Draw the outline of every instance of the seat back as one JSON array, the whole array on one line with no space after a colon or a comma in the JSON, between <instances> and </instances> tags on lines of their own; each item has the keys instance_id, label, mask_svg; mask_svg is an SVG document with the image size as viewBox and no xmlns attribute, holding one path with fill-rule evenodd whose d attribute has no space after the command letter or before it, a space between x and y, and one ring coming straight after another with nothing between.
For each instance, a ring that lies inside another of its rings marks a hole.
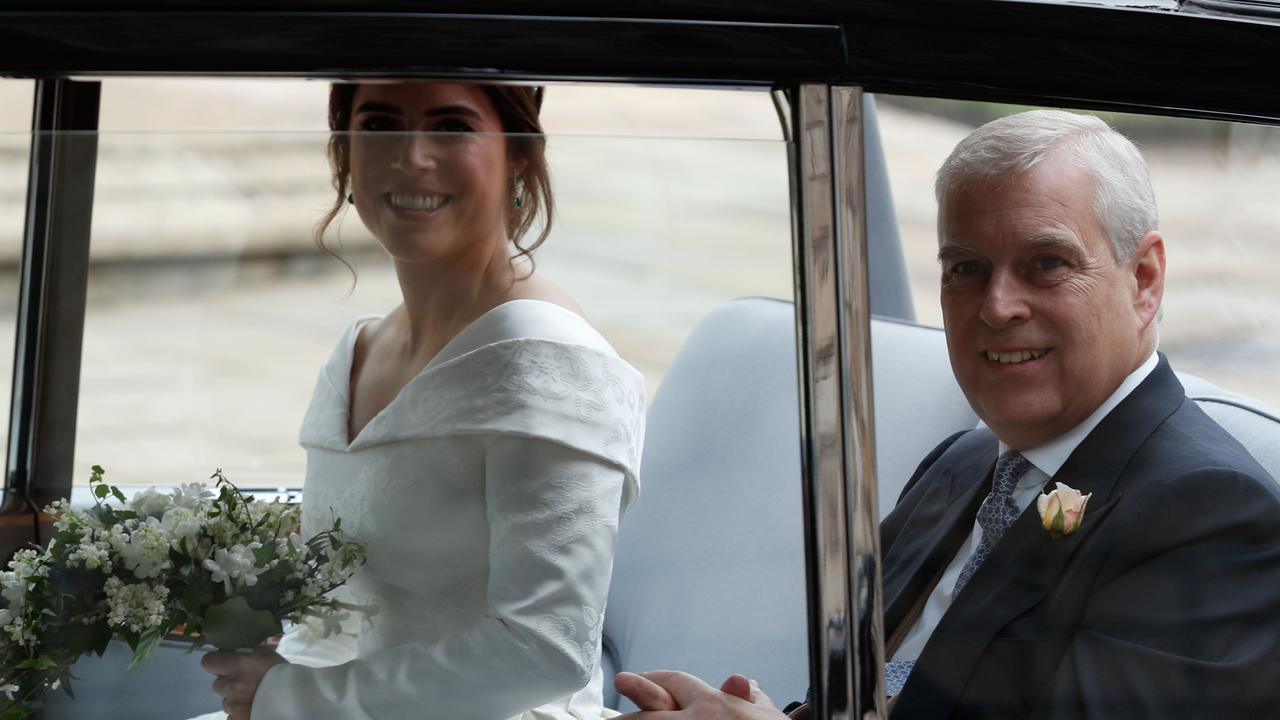
<instances>
[{"instance_id":1,"label":"seat back","mask_svg":"<svg viewBox=\"0 0 1280 720\"><path fill-rule=\"evenodd\" d=\"M1201 378L1187 373L1178 373L1179 379L1185 388L1187 396L1196 401L1203 410L1242 444L1275 480L1280 481L1280 409L1270 407L1251 398L1224 390Z\"/></svg>"},{"instance_id":2,"label":"seat back","mask_svg":"<svg viewBox=\"0 0 1280 720\"><path fill-rule=\"evenodd\" d=\"M607 678L616 670L680 669L717 682L734 671L756 678L779 702L803 697L808 684L806 614L794 309L790 302L748 297L715 310L694 329L664 378L649 412L642 469L642 496L622 522L605 627ZM976 422L948 369L940 330L876 319L872 331L877 396L893 399L876 405L878 469L886 484L900 488L923 456L941 439ZM881 504L890 508L898 495L894 491ZM609 704L618 700L607 687Z\"/></svg>"},{"instance_id":3,"label":"seat back","mask_svg":"<svg viewBox=\"0 0 1280 720\"><path fill-rule=\"evenodd\" d=\"M164 718L171 720L190 718L219 710L220 701L211 691L212 677L200 667L201 658L210 648L190 653L191 642L179 640L162 640L149 659L137 667L129 668L133 653L123 641L112 641L103 656L85 655L72 666L75 700L60 690L47 691L45 705L39 715L42 720L117 720L121 718Z\"/></svg>"}]
</instances>

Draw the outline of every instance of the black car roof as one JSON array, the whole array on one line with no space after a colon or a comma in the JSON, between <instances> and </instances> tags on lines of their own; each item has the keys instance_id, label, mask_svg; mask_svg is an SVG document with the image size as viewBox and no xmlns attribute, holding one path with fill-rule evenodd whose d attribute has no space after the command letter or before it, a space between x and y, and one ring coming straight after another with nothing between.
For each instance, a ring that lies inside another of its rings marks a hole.
<instances>
[{"instance_id":1,"label":"black car roof","mask_svg":"<svg viewBox=\"0 0 1280 720\"><path fill-rule=\"evenodd\" d=\"M301 2L140 0L113 3L111 11L84 0L42 0L7 4L0 12L0 76L32 77L136 75L453 76L501 79L611 80L700 84L855 83L872 91L1120 109L1272 121L1280 118L1280 94L1272 90L1280 71L1280 21L1275 4L1217 0L1073 3L1014 0L794 0L790 2L722 0L598 3L576 2L427 2L403 0L306 0Z\"/></svg>"}]
</instances>

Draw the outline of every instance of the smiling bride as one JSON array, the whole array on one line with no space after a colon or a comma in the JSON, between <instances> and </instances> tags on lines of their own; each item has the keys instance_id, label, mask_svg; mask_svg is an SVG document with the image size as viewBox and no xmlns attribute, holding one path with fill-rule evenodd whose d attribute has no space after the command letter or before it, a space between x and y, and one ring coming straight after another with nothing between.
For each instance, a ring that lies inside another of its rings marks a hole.
<instances>
[{"instance_id":1,"label":"smiling bride","mask_svg":"<svg viewBox=\"0 0 1280 720\"><path fill-rule=\"evenodd\" d=\"M353 602L378 606L377 614L360 619L356 641L349 645L290 632L273 652L208 654L203 663L231 720L398 718L602 718L601 632L619 518L635 497L643 428L643 380L588 323L571 297L536 274L530 253L547 237L553 205L539 115L540 88L407 82L336 84L331 88L329 154L337 197L317 236L350 204L392 259L404 301L384 316L354 321L322 369L300 433L308 458L303 507L304 535L329 526L334 520L369 548L368 562L349 584ZM540 215L543 231L525 245L525 237Z\"/></svg>"}]
</instances>

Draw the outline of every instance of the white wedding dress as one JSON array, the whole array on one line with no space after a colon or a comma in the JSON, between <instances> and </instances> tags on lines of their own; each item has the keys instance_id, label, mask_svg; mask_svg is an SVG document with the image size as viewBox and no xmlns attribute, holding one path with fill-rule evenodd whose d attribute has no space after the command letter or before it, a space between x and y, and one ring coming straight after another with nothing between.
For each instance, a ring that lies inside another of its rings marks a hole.
<instances>
[{"instance_id":1,"label":"white wedding dress","mask_svg":"<svg viewBox=\"0 0 1280 720\"><path fill-rule=\"evenodd\" d=\"M601 635L618 521L638 492L637 473L643 438L643 380L583 318L555 304L519 299L494 308L460 333L352 441L348 443L349 378L359 321L349 329L322 371L300 433L308 458L302 525L307 536L330 526L336 515L345 531L368 544L368 561L347 586L352 602L377 604L377 615L359 619L357 638L320 640L305 633L287 633L278 651L293 662L270 669L256 693L252 720L334 720L422 718L546 720L610 717L602 706Z\"/></svg>"}]
</instances>

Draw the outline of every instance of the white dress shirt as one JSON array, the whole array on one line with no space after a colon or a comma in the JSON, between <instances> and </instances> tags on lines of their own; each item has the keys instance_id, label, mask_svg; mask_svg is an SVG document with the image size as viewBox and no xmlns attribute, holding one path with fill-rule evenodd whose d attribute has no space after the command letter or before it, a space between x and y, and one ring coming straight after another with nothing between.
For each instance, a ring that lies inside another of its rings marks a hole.
<instances>
[{"instance_id":1,"label":"white dress shirt","mask_svg":"<svg viewBox=\"0 0 1280 720\"><path fill-rule=\"evenodd\" d=\"M1154 351L1089 417L1068 432L1035 448L1021 452L1030 462L1030 466L1013 491L1012 498L1022 512L1033 503L1044 486L1057 472L1087 435L1154 370L1158 362L1158 355ZM918 659L932 633L951 604L954 596L954 587L964 565L980 544L982 531L975 518L973 530L958 550L929 597L921 614L891 659L896 662ZM1001 440L997 453L1002 454L1010 448Z\"/></svg>"}]
</instances>

